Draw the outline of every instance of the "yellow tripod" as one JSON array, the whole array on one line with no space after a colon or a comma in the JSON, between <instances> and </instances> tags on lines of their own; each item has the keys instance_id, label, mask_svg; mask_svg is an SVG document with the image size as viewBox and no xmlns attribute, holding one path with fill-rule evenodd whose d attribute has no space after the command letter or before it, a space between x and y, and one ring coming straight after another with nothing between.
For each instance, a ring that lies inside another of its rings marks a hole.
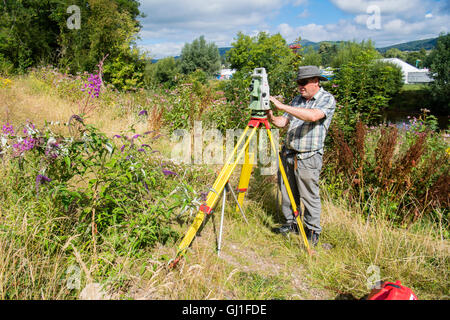
<instances>
[{"instance_id":1,"label":"yellow tripod","mask_svg":"<svg viewBox=\"0 0 450 320\"><path fill-rule=\"evenodd\" d=\"M253 163L253 154L249 154L249 146L252 139L255 135L259 127L264 124L269 138L272 150L276 153L278 153L275 146L270 129L270 125L266 117L252 117L237 143L232 153L216 179L211 190L208 194L205 203L201 205L197 214L191 226L179 245L176 258L170 263L170 267L174 267L185 253L202 224L207 215L210 215L220 196L228 182L231 175L245 152L245 162L242 168L240 178L238 190L239 191L238 200L238 205L237 210L239 210L239 205L242 207L244 197L248 187ZM279 169L281 173L290 201L304 244L309 254L311 254L310 248L294 198L279 154L278 155ZM244 140L250 128L252 128L246 142ZM237 154L236 159L233 158Z\"/></svg>"}]
</instances>

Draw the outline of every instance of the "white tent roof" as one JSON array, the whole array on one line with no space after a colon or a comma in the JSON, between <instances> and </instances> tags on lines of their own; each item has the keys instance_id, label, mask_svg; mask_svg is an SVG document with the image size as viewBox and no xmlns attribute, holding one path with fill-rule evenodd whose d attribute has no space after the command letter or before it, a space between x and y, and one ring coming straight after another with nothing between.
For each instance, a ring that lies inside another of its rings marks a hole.
<instances>
[{"instance_id":1,"label":"white tent roof","mask_svg":"<svg viewBox=\"0 0 450 320\"><path fill-rule=\"evenodd\" d=\"M383 58L385 59L380 59L380 61L393 63L393 64L397 65L401 68L403 72L420 72L421 70L411 65L400 59L396 58Z\"/></svg>"}]
</instances>

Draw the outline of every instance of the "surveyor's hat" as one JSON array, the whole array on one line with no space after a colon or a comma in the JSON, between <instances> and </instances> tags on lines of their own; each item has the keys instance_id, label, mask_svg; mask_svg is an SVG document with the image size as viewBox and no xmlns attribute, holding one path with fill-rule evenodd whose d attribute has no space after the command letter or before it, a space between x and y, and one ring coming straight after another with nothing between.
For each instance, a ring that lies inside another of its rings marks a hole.
<instances>
[{"instance_id":1,"label":"surveyor's hat","mask_svg":"<svg viewBox=\"0 0 450 320\"><path fill-rule=\"evenodd\" d=\"M296 81L309 78L317 77L321 80L327 81L328 79L322 76L321 75L318 67L316 66L310 65L312 66L301 66L299 67L297 76Z\"/></svg>"}]
</instances>

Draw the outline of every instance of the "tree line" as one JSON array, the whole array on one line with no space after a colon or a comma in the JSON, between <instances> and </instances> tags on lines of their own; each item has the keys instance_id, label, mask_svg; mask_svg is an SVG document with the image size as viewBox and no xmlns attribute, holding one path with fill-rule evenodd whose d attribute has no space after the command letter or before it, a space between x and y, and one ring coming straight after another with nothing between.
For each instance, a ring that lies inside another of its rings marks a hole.
<instances>
[{"instance_id":1,"label":"tree line","mask_svg":"<svg viewBox=\"0 0 450 320\"><path fill-rule=\"evenodd\" d=\"M179 60L169 57L152 64L150 55L139 49L136 44L142 26L138 19L145 16L139 10L139 0L29 0L25 1L3 0L0 4L0 73L25 73L30 67L51 64L68 73L75 74L98 69L98 62L103 60L103 80L120 90L132 90L137 88L161 86L173 87L192 74L204 83L218 74L221 68L225 65L237 70L233 85L244 87L249 80L249 74L254 67L265 67L269 73L270 84L274 93L290 97L295 93L295 85L292 81L298 66L310 64L335 68L336 80L342 84L331 87L336 94L349 102L354 94L360 98L362 93L339 92L340 88L359 88L372 97L363 101L379 109L385 107L389 99L399 91L402 85L398 68L392 65L374 63L377 59L383 57L375 48L371 41L330 43L323 42L317 51L310 48L300 48L292 49L280 34L271 35L263 31L252 37L241 32L236 35L229 51L222 58L214 42L208 43L203 35L184 46ZM430 86L430 94L434 102L449 109L449 76L450 34L441 34L433 51L403 52L397 49L391 49L385 52L384 57L397 57L419 67L428 67L436 81ZM72 13L67 9L73 5L80 9L79 28L70 28L68 20ZM349 85L343 86L342 79L348 79ZM363 84L359 81L366 78L371 80Z\"/></svg>"}]
</instances>

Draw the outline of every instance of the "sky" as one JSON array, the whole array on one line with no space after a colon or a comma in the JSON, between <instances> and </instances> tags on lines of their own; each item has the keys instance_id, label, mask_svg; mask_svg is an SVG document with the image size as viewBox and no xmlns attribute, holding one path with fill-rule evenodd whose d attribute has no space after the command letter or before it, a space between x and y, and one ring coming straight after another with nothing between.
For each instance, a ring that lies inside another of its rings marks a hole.
<instances>
[{"instance_id":1,"label":"sky","mask_svg":"<svg viewBox=\"0 0 450 320\"><path fill-rule=\"evenodd\" d=\"M371 39L378 48L400 43L437 37L441 33L450 32L450 0L379 0L373 1L361 0L159 0L140 0L140 11L147 16L140 18L142 29L139 35L138 46L149 53L152 58L160 59L169 56L179 55L184 45L203 35L208 42L213 42L219 47L231 46L239 31L247 35L254 36L263 31L273 34L279 33L290 43L299 38L316 42L323 41L354 40L358 42Z\"/></svg>"}]
</instances>

